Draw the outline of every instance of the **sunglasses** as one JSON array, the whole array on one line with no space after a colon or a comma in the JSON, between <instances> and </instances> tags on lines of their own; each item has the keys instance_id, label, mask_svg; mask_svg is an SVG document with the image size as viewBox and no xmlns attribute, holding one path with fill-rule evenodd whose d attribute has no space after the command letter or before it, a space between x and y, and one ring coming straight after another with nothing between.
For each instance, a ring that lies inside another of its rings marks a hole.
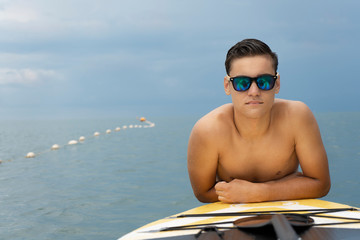
<instances>
[{"instance_id":1,"label":"sunglasses","mask_svg":"<svg viewBox=\"0 0 360 240\"><path fill-rule=\"evenodd\" d=\"M245 91L247 91L250 87L253 81L255 81L258 88L261 90L267 91L273 89L273 88L278 77L277 76L277 72L276 75L265 74L254 78L243 76L230 77L230 81L231 81L235 90L240 92Z\"/></svg>"}]
</instances>

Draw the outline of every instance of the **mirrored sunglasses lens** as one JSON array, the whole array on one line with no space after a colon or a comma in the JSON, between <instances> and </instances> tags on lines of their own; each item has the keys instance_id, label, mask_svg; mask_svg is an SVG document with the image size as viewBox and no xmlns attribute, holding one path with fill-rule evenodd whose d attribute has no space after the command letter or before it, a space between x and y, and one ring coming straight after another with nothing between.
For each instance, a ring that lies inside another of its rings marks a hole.
<instances>
[{"instance_id":1,"label":"mirrored sunglasses lens","mask_svg":"<svg viewBox=\"0 0 360 240\"><path fill-rule=\"evenodd\" d=\"M257 82L257 85L260 89L265 90L269 90L273 88L274 87L275 79L271 76L262 76L258 78L256 82Z\"/></svg>"},{"instance_id":2,"label":"mirrored sunglasses lens","mask_svg":"<svg viewBox=\"0 0 360 240\"><path fill-rule=\"evenodd\" d=\"M234 77L233 83L235 90L240 91L245 91L249 89L251 82L252 81L248 78L244 77L236 77L235 79Z\"/></svg>"}]
</instances>

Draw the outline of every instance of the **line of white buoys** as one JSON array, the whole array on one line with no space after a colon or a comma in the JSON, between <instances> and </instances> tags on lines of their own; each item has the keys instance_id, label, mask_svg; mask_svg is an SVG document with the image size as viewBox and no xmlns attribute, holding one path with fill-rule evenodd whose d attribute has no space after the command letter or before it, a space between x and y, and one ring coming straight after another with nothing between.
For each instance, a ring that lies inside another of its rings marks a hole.
<instances>
[{"instance_id":1,"label":"line of white buoys","mask_svg":"<svg viewBox=\"0 0 360 240\"><path fill-rule=\"evenodd\" d=\"M150 125L147 127L155 127L155 123L153 123L149 121L144 121Z\"/></svg>"},{"instance_id":2,"label":"line of white buoys","mask_svg":"<svg viewBox=\"0 0 360 240\"><path fill-rule=\"evenodd\" d=\"M55 145L52 145L51 150L57 150L61 147L57 144L53 144Z\"/></svg>"},{"instance_id":3,"label":"line of white buoys","mask_svg":"<svg viewBox=\"0 0 360 240\"><path fill-rule=\"evenodd\" d=\"M153 127L156 125L155 124L147 120L143 117L142 118L141 116L140 121L149 124L147 125L141 125L133 124L126 126L128 125L124 125L121 127L117 127L113 130L118 133L121 129L134 128L146 128ZM34 158L34 157L47 152L51 150L57 150L61 148L62 147L58 144L54 144L51 148L45 151L37 153L32 152L28 152L26 156L24 157L29 158ZM81 136L78 141L76 140L71 140L66 144L69 145L75 145L79 143L80 142L84 142L86 138L83 136ZM96 131L97 132L94 132L93 136L96 137L100 135L100 132ZM104 133L109 134L113 131L111 129L107 129ZM4 161L0 160L0 164L1 163ZM12 160L7 160L10 161Z\"/></svg>"},{"instance_id":4,"label":"line of white buoys","mask_svg":"<svg viewBox=\"0 0 360 240\"><path fill-rule=\"evenodd\" d=\"M33 152L29 152L28 154L27 152L26 158L34 158L35 157L35 153Z\"/></svg>"},{"instance_id":5,"label":"line of white buoys","mask_svg":"<svg viewBox=\"0 0 360 240\"><path fill-rule=\"evenodd\" d=\"M68 143L68 145L73 145L78 144L78 141L76 140L70 140Z\"/></svg>"}]
</instances>

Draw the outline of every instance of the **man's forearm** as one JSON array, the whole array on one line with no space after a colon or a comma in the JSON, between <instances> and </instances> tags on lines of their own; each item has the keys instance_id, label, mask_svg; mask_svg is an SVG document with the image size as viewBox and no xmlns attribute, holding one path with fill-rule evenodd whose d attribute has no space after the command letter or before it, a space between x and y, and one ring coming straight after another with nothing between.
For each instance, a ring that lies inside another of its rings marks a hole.
<instances>
[{"instance_id":1,"label":"man's forearm","mask_svg":"<svg viewBox=\"0 0 360 240\"><path fill-rule=\"evenodd\" d=\"M259 183L262 184L263 192L262 197L263 197L262 201L268 201L285 200L296 199L317 198L325 196L328 192L330 188L330 180L321 180L308 177L302 175L294 176L264 183Z\"/></svg>"}]
</instances>

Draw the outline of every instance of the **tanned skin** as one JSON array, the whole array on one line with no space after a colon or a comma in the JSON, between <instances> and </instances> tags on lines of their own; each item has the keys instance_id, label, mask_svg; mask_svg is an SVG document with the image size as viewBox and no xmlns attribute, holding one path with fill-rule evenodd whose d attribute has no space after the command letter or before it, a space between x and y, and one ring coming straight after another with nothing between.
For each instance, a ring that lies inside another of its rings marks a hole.
<instances>
[{"instance_id":1,"label":"tanned skin","mask_svg":"<svg viewBox=\"0 0 360 240\"><path fill-rule=\"evenodd\" d=\"M275 94L279 93L280 87L280 78L279 74L274 89L267 91L260 90L254 81L249 90L242 92L236 92L228 78L241 75L255 77L265 74L275 75L271 57L265 55L237 58L232 62L229 76L224 77L224 87L226 95L231 95L232 103L224 105L214 110L203 117L195 124L190 136L188 148L188 168L190 179L195 196L202 202L212 202L219 201L227 203L241 203L313 198L318 198L327 194L330 188L330 180L327 156L316 120L309 108L302 102L279 99L275 99ZM297 172L300 164L302 172Z\"/></svg>"}]
</instances>

